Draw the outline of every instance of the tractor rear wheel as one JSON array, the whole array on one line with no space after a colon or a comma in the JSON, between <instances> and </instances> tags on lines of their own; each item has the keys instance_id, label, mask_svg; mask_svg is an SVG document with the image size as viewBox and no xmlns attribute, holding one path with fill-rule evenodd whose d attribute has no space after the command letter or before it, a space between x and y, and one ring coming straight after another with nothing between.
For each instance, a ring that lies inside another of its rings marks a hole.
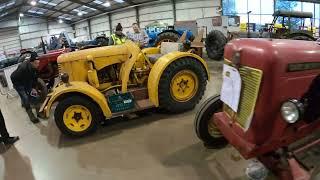
<instances>
[{"instance_id":1,"label":"tractor rear wheel","mask_svg":"<svg viewBox=\"0 0 320 180\"><path fill-rule=\"evenodd\" d=\"M314 39L310 37L303 35L296 35L298 36L294 36L290 37L290 39L295 40L299 40L310 41L314 41Z\"/></svg>"},{"instance_id":2,"label":"tractor rear wheel","mask_svg":"<svg viewBox=\"0 0 320 180\"><path fill-rule=\"evenodd\" d=\"M160 46L162 42L177 42L179 39L180 38L178 34L173 32L165 32L159 35L158 36L155 43L156 46Z\"/></svg>"},{"instance_id":3,"label":"tractor rear wheel","mask_svg":"<svg viewBox=\"0 0 320 180\"><path fill-rule=\"evenodd\" d=\"M202 64L196 60L191 58L182 58L179 60L175 61L168 66L163 73L160 80L159 87L159 98L160 108L172 113L177 112L181 112L193 109L195 106L201 99L204 94L207 82L207 76L206 71Z\"/></svg>"},{"instance_id":4,"label":"tractor rear wheel","mask_svg":"<svg viewBox=\"0 0 320 180\"><path fill-rule=\"evenodd\" d=\"M228 143L227 141L220 132L219 130L211 119L214 114L214 113L221 112L223 104L221 100L219 94L208 99L202 104L197 113L195 119L195 123L194 125L196 133L199 139L203 141L205 146L209 148L219 148L224 146Z\"/></svg>"},{"instance_id":5,"label":"tractor rear wheel","mask_svg":"<svg viewBox=\"0 0 320 180\"><path fill-rule=\"evenodd\" d=\"M97 109L99 109L96 104L89 99L79 96L72 96L59 102L56 108L54 116L55 117L55 121L58 127L63 134L74 137L81 137L89 134L94 132L97 128L98 122L100 122L101 114Z\"/></svg>"},{"instance_id":6,"label":"tractor rear wheel","mask_svg":"<svg viewBox=\"0 0 320 180\"><path fill-rule=\"evenodd\" d=\"M217 61L223 60L222 59L224 52L224 46L225 46L227 42L227 38L225 37L223 33L217 30L212 30L208 35L205 42L206 50L209 58Z\"/></svg>"}]
</instances>

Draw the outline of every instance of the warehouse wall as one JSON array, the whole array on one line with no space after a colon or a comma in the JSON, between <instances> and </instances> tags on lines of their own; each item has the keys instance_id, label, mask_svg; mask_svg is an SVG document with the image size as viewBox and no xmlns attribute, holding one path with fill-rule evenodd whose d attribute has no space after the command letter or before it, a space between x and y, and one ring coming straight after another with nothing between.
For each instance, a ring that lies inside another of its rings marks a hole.
<instances>
[{"instance_id":1,"label":"warehouse wall","mask_svg":"<svg viewBox=\"0 0 320 180\"><path fill-rule=\"evenodd\" d=\"M196 1L192 0L194 1L185 1L176 3L176 7L177 21L195 20L201 18L216 16L220 15L218 14L216 9L220 6L220 1L218 0L204 0Z\"/></svg>"},{"instance_id":2,"label":"warehouse wall","mask_svg":"<svg viewBox=\"0 0 320 180\"><path fill-rule=\"evenodd\" d=\"M45 41L46 40L48 35L57 35L57 36L63 31L64 31L68 32L71 38L73 38L73 31L71 26L64 23L60 24L57 22L51 21L53 22L47 22L47 20L38 18L23 18L23 19L19 24L19 30L22 48L28 48L33 47L39 45L41 36L42 38L43 36Z\"/></svg>"},{"instance_id":3,"label":"warehouse wall","mask_svg":"<svg viewBox=\"0 0 320 180\"><path fill-rule=\"evenodd\" d=\"M176 0L176 20L178 21L195 20L199 18L213 17L219 15L217 10L221 4L221 0L186 0L182 1ZM140 25L143 29L147 24L157 21L163 23L167 23L170 25L174 25L174 18L173 5L171 1L167 1L167 2L155 5L151 5L139 7L138 6L138 10ZM110 14L111 18L111 23L113 31L117 23L121 23L124 29L124 33L131 31L131 27L132 23L137 22L137 13L135 8L131 8L117 13ZM101 34L105 34L108 36L110 35L109 20L109 15L104 15L90 19L91 37L93 38ZM75 24L76 34L77 39L90 39L89 28L89 21L83 21Z\"/></svg>"},{"instance_id":4,"label":"warehouse wall","mask_svg":"<svg viewBox=\"0 0 320 180\"><path fill-rule=\"evenodd\" d=\"M0 60L4 58L5 54L8 55L19 53L20 49L21 49L21 45L20 41L19 32L17 27L12 27L10 28L0 28Z\"/></svg>"}]
</instances>

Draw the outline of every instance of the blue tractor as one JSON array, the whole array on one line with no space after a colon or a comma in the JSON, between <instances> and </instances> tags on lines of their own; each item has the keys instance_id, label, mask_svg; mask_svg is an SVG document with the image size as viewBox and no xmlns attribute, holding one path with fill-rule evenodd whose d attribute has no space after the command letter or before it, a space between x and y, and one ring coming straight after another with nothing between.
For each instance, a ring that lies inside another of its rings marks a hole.
<instances>
[{"instance_id":1,"label":"blue tractor","mask_svg":"<svg viewBox=\"0 0 320 180\"><path fill-rule=\"evenodd\" d=\"M163 42L177 42L184 32L187 32L187 40L192 41L194 40L195 36L193 32L190 29L183 27L167 26L169 25L157 22L155 22L150 24L145 27L145 30L148 35L150 39L149 43L149 47L153 47L158 46Z\"/></svg>"}]
</instances>

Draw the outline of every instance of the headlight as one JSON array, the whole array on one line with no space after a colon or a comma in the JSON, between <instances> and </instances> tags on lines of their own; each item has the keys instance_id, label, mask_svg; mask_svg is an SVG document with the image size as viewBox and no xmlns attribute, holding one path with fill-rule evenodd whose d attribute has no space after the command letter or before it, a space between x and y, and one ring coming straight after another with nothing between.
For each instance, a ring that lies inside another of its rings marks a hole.
<instances>
[{"instance_id":1,"label":"headlight","mask_svg":"<svg viewBox=\"0 0 320 180\"><path fill-rule=\"evenodd\" d=\"M298 121L302 116L304 111L304 107L302 103L298 100L294 99L287 101L282 104L281 108L281 112L282 116L288 123L292 124Z\"/></svg>"}]
</instances>

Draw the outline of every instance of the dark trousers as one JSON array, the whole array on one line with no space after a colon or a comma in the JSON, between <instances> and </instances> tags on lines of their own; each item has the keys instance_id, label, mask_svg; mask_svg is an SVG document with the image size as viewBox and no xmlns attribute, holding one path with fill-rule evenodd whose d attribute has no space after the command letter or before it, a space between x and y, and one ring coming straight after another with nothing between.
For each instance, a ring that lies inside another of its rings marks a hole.
<instances>
[{"instance_id":1,"label":"dark trousers","mask_svg":"<svg viewBox=\"0 0 320 180\"><path fill-rule=\"evenodd\" d=\"M4 118L2 113L0 109L0 133L1 137L0 140L4 138L10 137L9 136L8 131L7 131Z\"/></svg>"},{"instance_id":2,"label":"dark trousers","mask_svg":"<svg viewBox=\"0 0 320 180\"><path fill-rule=\"evenodd\" d=\"M30 109L31 107L31 98L30 96L31 88L27 88L21 85L14 85L14 88L17 92L20 97L22 102L22 106L27 109Z\"/></svg>"}]
</instances>

